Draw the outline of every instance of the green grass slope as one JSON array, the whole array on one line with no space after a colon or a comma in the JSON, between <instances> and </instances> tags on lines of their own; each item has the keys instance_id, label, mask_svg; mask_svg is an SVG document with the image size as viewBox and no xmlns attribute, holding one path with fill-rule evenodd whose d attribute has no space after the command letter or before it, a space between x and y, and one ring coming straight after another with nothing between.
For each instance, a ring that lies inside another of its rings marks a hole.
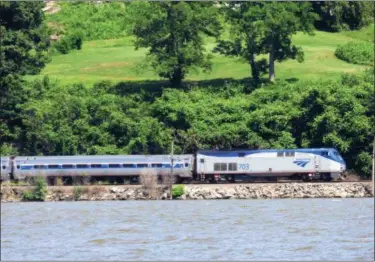
<instances>
[{"instance_id":1,"label":"green grass slope","mask_svg":"<svg viewBox=\"0 0 375 262\"><path fill-rule=\"evenodd\" d=\"M107 80L114 82L149 80L156 80L160 79L154 72L137 70L137 65L145 59L146 49L135 50L130 36L125 38L83 42L82 50L72 52L66 55L59 55L53 56L51 61L38 76L27 76L26 79L30 80L47 75L64 83L82 83L90 85L98 81ZM349 64L335 57L334 52L338 45L351 41L369 41L373 35L373 25L358 32L329 33L317 31L314 36L298 34L293 37L294 44L302 47L305 53L305 60L302 64L292 59L276 65L276 78L281 79L299 79L297 80L334 78L344 73L353 73L363 71L367 66ZM212 73L193 72L186 78L190 80L208 80L222 78L240 79L250 77L250 69L248 64L235 58L225 57L214 53ZM212 39L208 39L206 45L207 50L211 50L216 44Z\"/></svg>"}]
</instances>

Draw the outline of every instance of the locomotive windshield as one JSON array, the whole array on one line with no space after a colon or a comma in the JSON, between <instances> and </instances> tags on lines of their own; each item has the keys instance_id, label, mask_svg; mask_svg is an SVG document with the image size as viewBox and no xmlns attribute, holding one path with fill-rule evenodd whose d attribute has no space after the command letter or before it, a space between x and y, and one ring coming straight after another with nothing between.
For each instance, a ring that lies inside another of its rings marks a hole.
<instances>
[{"instance_id":1,"label":"locomotive windshield","mask_svg":"<svg viewBox=\"0 0 375 262\"><path fill-rule=\"evenodd\" d=\"M344 161L340 154L336 151L333 152L337 159L342 162Z\"/></svg>"}]
</instances>

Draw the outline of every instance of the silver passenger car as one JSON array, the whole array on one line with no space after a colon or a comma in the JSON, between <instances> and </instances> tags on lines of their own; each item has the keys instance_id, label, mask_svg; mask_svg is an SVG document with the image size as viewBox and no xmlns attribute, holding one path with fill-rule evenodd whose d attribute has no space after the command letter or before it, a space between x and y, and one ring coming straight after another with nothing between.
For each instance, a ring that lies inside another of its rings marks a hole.
<instances>
[{"instance_id":1,"label":"silver passenger car","mask_svg":"<svg viewBox=\"0 0 375 262\"><path fill-rule=\"evenodd\" d=\"M77 176L139 176L144 169L155 169L158 175L169 175L172 171L172 157L169 155L105 155L101 156L40 156L18 157L14 158L14 179L23 179L29 176L35 176L40 175L50 177ZM184 178L188 178L192 177L194 155L173 155L173 174Z\"/></svg>"}]
</instances>

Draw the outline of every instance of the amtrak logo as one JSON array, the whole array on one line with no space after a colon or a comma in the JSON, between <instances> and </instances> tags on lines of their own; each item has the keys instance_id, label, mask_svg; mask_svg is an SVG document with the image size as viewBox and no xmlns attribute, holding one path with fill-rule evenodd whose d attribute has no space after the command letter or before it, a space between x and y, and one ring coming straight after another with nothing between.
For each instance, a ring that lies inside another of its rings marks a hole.
<instances>
[{"instance_id":1,"label":"amtrak logo","mask_svg":"<svg viewBox=\"0 0 375 262\"><path fill-rule=\"evenodd\" d=\"M292 162L296 164L299 166L304 167L311 161L309 160L299 160Z\"/></svg>"}]
</instances>

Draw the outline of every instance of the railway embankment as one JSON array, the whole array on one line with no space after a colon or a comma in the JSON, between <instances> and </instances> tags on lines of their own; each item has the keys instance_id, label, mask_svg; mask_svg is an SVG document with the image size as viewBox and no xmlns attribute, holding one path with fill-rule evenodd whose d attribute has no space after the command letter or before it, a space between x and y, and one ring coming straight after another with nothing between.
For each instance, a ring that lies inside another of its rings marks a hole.
<instances>
[{"instance_id":1,"label":"railway embankment","mask_svg":"<svg viewBox=\"0 0 375 262\"><path fill-rule=\"evenodd\" d=\"M252 184L224 184L192 185L185 185L185 190L183 195L176 199L185 200L224 199L267 199L290 198L359 198L372 197L372 182L352 182L350 183L288 183L260 184L256 183ZM81 186L77 187L71 186L54 186L48 187L45 201L91 201L126 200L140 200L163 199L169 199L169 192L165 189L150 190L140 186L129 185L115 186L110 186L96 185L94 186ZM25 187L6 185L2 185L1 190L1 202L18 202L23 201L23 196L25 191L30 190L30 187Z\"/></svg>"}]
</instances>

